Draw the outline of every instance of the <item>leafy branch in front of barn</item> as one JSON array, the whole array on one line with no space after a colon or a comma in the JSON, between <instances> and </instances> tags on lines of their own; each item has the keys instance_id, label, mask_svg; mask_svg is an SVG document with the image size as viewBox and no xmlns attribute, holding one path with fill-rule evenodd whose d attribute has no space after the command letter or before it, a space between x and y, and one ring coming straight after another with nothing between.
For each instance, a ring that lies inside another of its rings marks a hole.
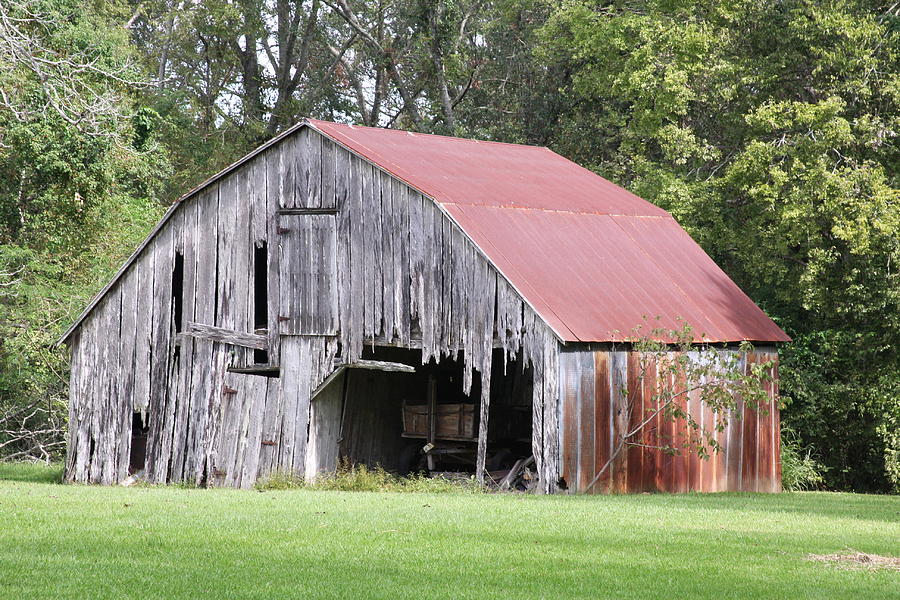
<instances>
[{"instance_id":1,"label":"leafy branch in front of barn","mask_svg":"<svg viewBox=\"0 0 900 600\"><path fill-rule=\"evenodd\" d=\"M645 324L636 327L628 343L639 358L639 375L632 390L625 384L620 391L622 400L617 411L626 418L628 425L617 434L611 455L586 488L590 490L596 485L623 451L629 447L650 448L674 455L684 452L696 453L703 460L722 449L717 438L733 419L740 419L744 408L764 413L770 400L765 384L773 380L774 361L755 363L744 360L753 350L753 345L745 341L738 346L736 352L705 343L697 345L692 327L685 321L680 329L654 328L642 334ZM660 419L669 422L684 422L686 434L677 439L657 439L648 443L646 431ZM700 422L688 409L688 400L698 400L713 414L712 423ZM654 391L643 406L640 391L646 382Z\"/></svg>"}]
</instances>

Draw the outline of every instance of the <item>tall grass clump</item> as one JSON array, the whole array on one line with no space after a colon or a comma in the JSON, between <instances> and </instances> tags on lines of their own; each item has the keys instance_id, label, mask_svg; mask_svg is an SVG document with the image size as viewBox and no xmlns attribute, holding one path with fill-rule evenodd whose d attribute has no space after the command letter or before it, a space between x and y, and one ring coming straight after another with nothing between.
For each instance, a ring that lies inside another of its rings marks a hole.
<instances>
[{"instance_id":1,"label":"tall grass clump","mask_svg":"<svg viewBox=\"0 0 900 600\"><path fill-rule=\"evenodd\" d=\"M360 464L354 465L343 459L335 472L321 475L312 482L306 482L304 478L293 473L275 472L261 480L256 486L259 491L294 489L302 489L326 491L369 492L408 492L431 493L477 493L484 491L473 478L464 479L430 478L423 475L415 475L407 477L399 477L388 472L379 466L373 468Z\"/></svg>"},{"instance_id":2,"label":"tall grass clump","mask_svg":"<svg viewBox=\"0 0 900 600\"><path fill-rule=\"evenodd\" d=\"M811 449L803 446L794 430L786 428L782 432L781 455L782 477L782 486L785 491L799 491L817 489L821 488L824 483L824 473L826 468L813 457Z\"/></svg>"}]
</instances>

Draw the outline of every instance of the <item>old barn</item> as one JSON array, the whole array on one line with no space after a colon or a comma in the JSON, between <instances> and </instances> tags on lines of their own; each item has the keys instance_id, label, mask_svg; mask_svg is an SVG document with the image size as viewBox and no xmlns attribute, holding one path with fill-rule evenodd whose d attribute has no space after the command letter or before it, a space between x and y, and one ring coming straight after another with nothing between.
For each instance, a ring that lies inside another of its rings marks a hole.
<instances>
[{"instance_id":1,"label":"old barn","mask_svg":"<svg viewBox=\"0 0 900 600\"><path fill-rule=\"evenodd\" d=\"M636 385L638 363L626 337L648 315L667 328L690 322L698 343L723 343L723 352L737 352L736 342L751 340L757 349L740 359L746 364L778 359L776 344L788 338L715 264L668 213L545 148L461 139L306 120L279 136L181 198L63 336L71 352L70 416L66 477L75 482L115 483L140 470L149 481L247 487L274 470L311 476L334 469L339 459L404 471L416 467L484 474L532 456L534 477L541 492L584 490L609 456L617 433L640 414L622 415L622 389L633 395L650 394L649 385ZM708 460L637 446L620 455L600 489L616 491L743 490L775 491L780 488L778 409L773 402L768 411L748 411L719 435L724 450ZM684 405L700 421L713 415L693 396ZM651 435L678 435L677 423L658 423Z\"/></svg>"}]
</instances>

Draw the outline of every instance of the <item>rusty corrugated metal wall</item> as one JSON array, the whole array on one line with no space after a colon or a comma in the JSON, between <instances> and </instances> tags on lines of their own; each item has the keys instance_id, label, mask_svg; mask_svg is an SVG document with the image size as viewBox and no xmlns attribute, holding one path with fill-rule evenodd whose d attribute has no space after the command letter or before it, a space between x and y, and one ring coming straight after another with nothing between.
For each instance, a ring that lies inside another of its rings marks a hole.
<instances>
[{"instance_id":1,"label":"rusty corrugated metal wall","mask_svg":"<svg viewBox=\"0 0 900 600\"><path fill-rule=\"evenodd\" d=\"M652 368L642 377L639 353L626 350L562 350L559 361L560 381L561 476L570 492L610 492L614 493L714 491L745 491L776 492L781 490L780 445L780 423L777 402L777 351L773 348L759 348L740 358L745 366L775 361L774 381L764 384L770 398L770 404L760 411L744 408L740 417L729 419L726 429L715 438L724 450L702 460L696 453L682 450L674 456L656 447L668 445L680 447L689 436L686 421L656 417L638 433L640 446L627 446L590 490L586 489L611 456L621 433L640 423L648 413L658 381ZM692 391L682 402L682 406L699 423L708 427L716 416L700 401L698 391ZM684 382L673 382L683 390Z\"/></svg>"}]
</instances>

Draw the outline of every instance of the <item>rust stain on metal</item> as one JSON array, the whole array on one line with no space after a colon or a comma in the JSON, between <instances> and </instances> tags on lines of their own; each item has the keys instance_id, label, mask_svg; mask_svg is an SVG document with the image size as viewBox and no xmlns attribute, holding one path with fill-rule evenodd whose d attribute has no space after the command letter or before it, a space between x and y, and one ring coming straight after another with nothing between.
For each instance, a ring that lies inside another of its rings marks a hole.
<instances>
[{"instance_id":1,"label":"rust stain on metal","mask_svg":"<svg viewBox=\"0 0 900 600\"><path fill-rule=\"evenodd\" d=\"M749 491L776 492L780 490L778 408L775 402L777 388L771 383L764 384L770 399L765 408L768 413L739 405L739 419L729 419L727 430L714 434L724 450L705 459L684 447L692 432L685 420L662 417L652 419L635 441L640 445L628 447L617 456L596 484L588 489L596 474L609 460L623 432L636 426L653 406L652 398L661 385L673 385L676 392L687 387L683 377L673 381L671 375L659 376L654 365L648 363L642 379L640 375L640 359L635 352L596 351L590 360L577 363L577 353L568 357L572 373L567 374L560 391L563 398L561 421L565 428L561 450L568 488L573 491L599 493L682 492ZM710 430L714 429L717 417L710 408L702 403L698 391L676 400L680 407ZM746 367L777 359L777 352L756 351L747 356ZM634 411L625 415L621 390L626 380ZM675 446L679 452L673 455L664 450L665 446Z\"/></svg>"}]
</instances>

